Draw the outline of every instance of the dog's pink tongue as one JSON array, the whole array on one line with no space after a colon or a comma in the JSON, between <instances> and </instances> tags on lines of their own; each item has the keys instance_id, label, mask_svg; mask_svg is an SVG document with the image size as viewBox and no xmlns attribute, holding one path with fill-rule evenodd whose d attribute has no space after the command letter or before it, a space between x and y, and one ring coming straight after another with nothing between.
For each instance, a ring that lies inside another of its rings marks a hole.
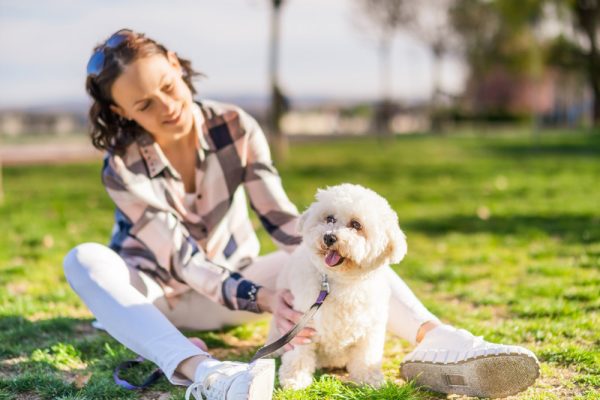
<instances>
[{"instance_id":1,"label":"dog's pink tongue","mask_svg":"<svg viewBox=\"0 0 600 400\"><path fill-rule=\"evenodd\" d=\"M336 250L332 250L327 253L325 260L326 264L330 266L335 266L339 261L341 257L339 253Z\"/></svg>"}]
</instances>

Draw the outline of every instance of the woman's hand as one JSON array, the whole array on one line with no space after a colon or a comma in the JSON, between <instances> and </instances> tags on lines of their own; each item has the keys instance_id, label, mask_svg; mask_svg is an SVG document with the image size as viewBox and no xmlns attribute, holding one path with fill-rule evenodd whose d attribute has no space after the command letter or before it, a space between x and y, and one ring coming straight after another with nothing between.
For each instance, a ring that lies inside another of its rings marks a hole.
<instances>
[{"instance_id":1,"label":"woman's hand","mask_svg":"<svg viewBox=\"0 0 600 400\"><path fill-rule=\"evenodd\" d=\"M257 294L257 301L261 310L267 311L273 313L273 322L280 335L283 335L290 330L298 323L301 318L303 313L297 311L292 308L293 302L293 296L290 291L286 289L282 289L275 292L269 289L262 287ZM293 345L306 344L311 343L311 338L316 332L314 328L304 327L293 340L284 347L286 351L291 350Z\"/></svg>"}]
</instances>

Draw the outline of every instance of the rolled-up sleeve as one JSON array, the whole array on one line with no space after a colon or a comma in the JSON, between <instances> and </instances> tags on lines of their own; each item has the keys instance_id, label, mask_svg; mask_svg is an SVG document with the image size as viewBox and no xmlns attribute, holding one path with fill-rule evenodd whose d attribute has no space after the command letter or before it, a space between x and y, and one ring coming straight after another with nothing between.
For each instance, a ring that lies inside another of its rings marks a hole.
<instances>
[{"instance_id":1,"label":"rolled-up sleeve","mask_svg":"<svg viewBox=\"0 0 600 400\"><path fill-rule=\"evenodd\" d=\"M256 120L244 111L240 111L240 118L243 128L246 132L245 151L245 161L244 186L249 198L251 207L255 211L263 226L279 248L289 252L293 251L301 241L301 237L297 234L297 225L298 211L294 204L290 201L285 192L279 175L273 164L267 140Z\"/></svg>"}]
</instances>

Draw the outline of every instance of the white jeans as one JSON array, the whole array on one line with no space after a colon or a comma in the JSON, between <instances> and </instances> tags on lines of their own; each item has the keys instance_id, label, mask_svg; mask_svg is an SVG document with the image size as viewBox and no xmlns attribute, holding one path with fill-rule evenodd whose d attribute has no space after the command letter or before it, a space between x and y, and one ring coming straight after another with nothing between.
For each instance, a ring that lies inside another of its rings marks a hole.
<instances>
[{"instance_id":1,"label":"white jeans","mask_svg":"<svg viewBox=\"0 0 600 400\"><path fill-rule=\"evenodd\" d=\"M205 353L189 341L177 328L187 328L197 330L211 330L264 318L264 315L241 311L233 311L212 301L192 290L184 293L172 310L168 305L161 287L145 273L129 267L118 254L106 246L96 243L85 243L77 246L68 253L64 260L65 276L71 286L110 335L128 348L159 366L173 384L190 384L187 380L175 372L178 365L187 358ZM417 330L425 321L438 320L422 304L392 269L388 268L390 285L392 290L388 330L415 344ZM274 288L279 270L284 266L289 255L281 250L258 258L241 272L245 277L265 287Z\"/></svg>"}]
</instances>

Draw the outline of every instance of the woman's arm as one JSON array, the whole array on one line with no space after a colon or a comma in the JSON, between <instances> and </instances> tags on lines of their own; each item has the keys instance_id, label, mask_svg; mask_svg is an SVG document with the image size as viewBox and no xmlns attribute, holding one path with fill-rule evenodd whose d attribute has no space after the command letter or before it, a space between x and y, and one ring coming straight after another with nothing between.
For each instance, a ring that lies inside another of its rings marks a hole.
<instances>
[{"instance_id":1,"label":"woman's arm","mask_svg":"<svg viewBox=\"0 0 600 400\"><path fill-rule=\"evenodd\" d=\"M249 198L251 206L256 213L266 230L279 248L291 252L302 241L296 230L298 214L297 208L289 199L283 188L279 174L273 165L268 144L264 134L262 130L254 118L240 109L240 122L247 135L246 146L244 154L246 163L244 177L244 186Z\"/></svg>"}]
</instances>

